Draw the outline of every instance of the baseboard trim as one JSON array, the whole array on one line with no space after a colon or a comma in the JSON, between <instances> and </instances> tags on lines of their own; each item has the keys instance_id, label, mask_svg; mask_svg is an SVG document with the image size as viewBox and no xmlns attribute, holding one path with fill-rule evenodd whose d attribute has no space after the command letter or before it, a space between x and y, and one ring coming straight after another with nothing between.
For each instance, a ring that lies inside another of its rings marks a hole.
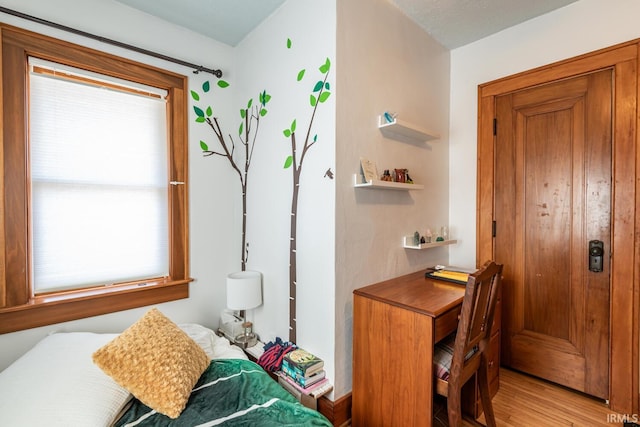
<instances>
[{"instance_id":1,"label":"baseboard trim","mask_svg":"<svg viewBox=\"0 0 640 427\"><path fill-rule=\"evenodd\" d=\"M334 401L330 400L326 396L322 396L318 401L318 411L323 415L336 427L344 425L351 419L351 413L352 399L351 392Z\"/></svg>"}]
</instances>

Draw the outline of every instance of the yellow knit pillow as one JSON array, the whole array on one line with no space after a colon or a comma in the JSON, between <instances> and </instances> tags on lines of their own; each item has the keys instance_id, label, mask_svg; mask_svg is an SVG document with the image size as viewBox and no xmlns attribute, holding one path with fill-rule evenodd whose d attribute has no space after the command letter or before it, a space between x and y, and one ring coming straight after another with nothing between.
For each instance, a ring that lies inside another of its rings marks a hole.
<instances>
[{"instance_id":1,"label":"yellow knit pillow","mask_svg":"<svg viewBox=\"0 0 640 427\"><path fill-rule=\"evenodd\" d=\"M93 353L93 361L107 374L147 406L171 418L177 418L185 407L194 386L209 364L209 359L201 347L156 308L149 311L140 319L117 337Z\"/></svg>"}]
</instances>

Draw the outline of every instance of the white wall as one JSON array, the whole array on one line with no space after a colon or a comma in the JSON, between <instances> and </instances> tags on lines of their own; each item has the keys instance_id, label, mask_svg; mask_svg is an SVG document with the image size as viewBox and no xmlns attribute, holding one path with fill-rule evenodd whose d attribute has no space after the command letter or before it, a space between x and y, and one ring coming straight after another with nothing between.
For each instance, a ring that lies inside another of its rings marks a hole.
<instances>
[{"instance_id":1,"label":"white wall","mask_svg":"<svg viewBox=\"0 0 640 427\"><path fill-rule=\"evenodd\" d=\"M261 121L249 175L247 232L250 246L247 269L261 271L263 275L264 304L253 311L255 328L265 342L277 336L289 340L289 251L291 200L293 187L292 168L283 169L284 161L291 153L290 140L283 135L283 130L289 128L293 120L297 121L296 133L299 157L312 114L309 97L316 82L323 77L318 70L328 57L332 63L329 79L332 95L318 107L310 136L318 134L318 141L307 153L303 164L297 213L297 344L323 358L328 377L333 381L335 276L334 271L334 241L335 181L324 176L328 167L335 171L335 106L336 92L334 84L336 77L335 44L335 1L296 0L287 2L236 47L234 71L238 88L234 112L246 106L251 97L257 102L257 94L265 89L272 97L267 105L268 113ZM239 117L237 113L232 120L231 131L237 132ZM301 69L306 69L304 80L298 82L296 77ZM291 48L287 49L287 38L293 42ZM233 190L240 193L236 185Z\"/></svg>"},{"instance_id":2,"label":"white wall","mask_svg":"<svg viewBox=\"0 0 640 427\"><path fill-rule=\"evenodd\" d=\"M338 2L337 54L340 70L338 82L336 153L337 175L336 200L336 332L336 396L340 396L351 390L352 312L352 290L389 278L416 271L431 265L448 262L448 247L418 251L402 249L402 236L448 224L448 170L449 52L436 42L387 0L353 0ZM353 174L358 173L360 156L376 162L380 173L383 169L407 168L415 182L424 185L424 190L411 192L359 189L353 188ZM422 144L405 143L383 138L377 127L377 116L386 110L397 112L400 118L441 134L440 140Z\"/></svg>"},{"instance_id":3,"label":"white wall","mask_svg":"<svg viewBox=\"0 0 640 427\"><path fill-rule=\"evenodd\" d=\"M190 151L190 190L191 276L197 279L190 285L190 299L158 305L159 309L177 322L197 322L210 326L217 326L218 314L225 306L224 282L226 273L232 270L233 260L224 245L234 237L230 228L219 225L229 223L232 219L231 201L236 195L229 186L222 184L231 180L229 169L212 167L211 163L202 159L198 142L202 137L202 129L191 120L189 125ZM232 67L232 48L132 9L112 0L60 0L53 2L46 0L0 0L2 6L44 19L133 45L152 50L211 68L220 68L227 74ZM149 308L142 308L18 332L0 335L0 371L51 331L78 331L119 332L137 320ZM0 13L0 21L160 67L188 76L190 87L200 87L201 82L214 76L204 74L194 75L190 69L160 60L20 19ZM231 104L232 90L219 95L222 112Z\"/></svg>"},{"instance_id":4,"label":"white wall","mask_svg":"<svg viewBox=\"0 0 640 427\"><path fill-rule=\"evenodd\" d=\"M451 249L450 262L455 265L475 266L476 234L476 190L477 88L480 84L523 71L640 37L640 26L637 21L640 16L640 2L636 0L581 0L565 7L460 48L453 50L451 54L450 153L450 221L458 230L457 234L465 236L459 245Z\"/></svg>"},{"instance_id":5,"label":"white wall","mask_svg":"<svg viewBox=\"0 0 640 427\"><path fill-rule=\"evenodd\" d=\"M264 305L248 314L264 341L278 336L288 339L288 306L289 226L292 184L291 169L283 169L284 160L290 153L289 141L281 133L296 118L298 125L298 142L302 141L310 119L309 95L320 74L318 68L328 56L333 63L329 81L335 83L335 2L306 0L287 2L234 49L125 6L113 0L64 0L53 3L45 0L0 0L2 6L81 30L213 68L221 68L230 87L222 90L215 85L216 78L209 74L194 75L190 69L8 16L1 16L0 21L165 68L189 76L189 86L198 93L213 106L225 132L235 136L240 122L238 112L252 96L258 103L257 93L265 89L272 96L267 115L262 119L249 177L248 238L250 249L247 268L261 271L264 276ZM226 159L215 156L203 158L198 141L205 140L213 150L217 142L208 126L194 122L195 116L191 108L189 125L191 274L195 279L189 299L160 305L160 309L176 322L197 322L216 328L219 313L226 305L225 276L240 269L241 192L238 178ZM319 141L307 154L302 175L298 211L298 344L324 357L329 377L333 378L334 337L334 246L335 181L323 177L328 168L335 170L335 91L319 108L312 128ZM50 331L121 331L140 317L148 308L132 310L8 334L0 335L0 371ZM212 81L212 91L206 95L201 91L202 82ZM301 68L307 68L306 78L300 83L295 80ZM293 43L291 50L285 47L288 37Z\"/></svg>"}]
</instances>

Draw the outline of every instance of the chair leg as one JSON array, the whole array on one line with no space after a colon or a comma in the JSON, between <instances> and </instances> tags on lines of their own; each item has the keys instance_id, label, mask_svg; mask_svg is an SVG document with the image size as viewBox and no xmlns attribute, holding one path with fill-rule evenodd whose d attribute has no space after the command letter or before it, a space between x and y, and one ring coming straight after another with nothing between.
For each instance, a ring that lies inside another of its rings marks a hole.
<instances>
[{"instance_id":1,"label":"chair leg","mask_svg":"<svg viewBox=\"0 0 640 427\"><path fill-rule=\"evenodd\" d=\"M488 368L486 359L484 353L481 357L481 362L477 373L479 390L487 427L495 427L496 425L495 418L492 405L492 401L489 389L488 378Z\"/></svg>"},{"instance_id":2,"label":"chair leg","mask_svg":"<svg viewBox=\"0 0 640 427\"><path fill-rule=\"evenodd\" d=\"M461 396L461 389L449 387L447 399L447 407L448 413L449 427L462 427L462 419Z\"/></svg>"}]
</instances>

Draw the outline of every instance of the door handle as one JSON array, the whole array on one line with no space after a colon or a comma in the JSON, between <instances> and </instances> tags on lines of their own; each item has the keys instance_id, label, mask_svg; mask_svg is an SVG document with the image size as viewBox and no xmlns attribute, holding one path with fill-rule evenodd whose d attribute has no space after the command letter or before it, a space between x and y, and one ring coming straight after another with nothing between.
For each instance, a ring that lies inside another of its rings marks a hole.
<instances>
[{"instance_id":1,"label":"door handle","mask_svg":"<svg viewBox=\"0 0 640 427\"><path fill-rule=\"evenodd\" d=\"M604 242L597 240L590 240L589 243L589 270L593 272L602 272L603 270Z\"/></svg>"}]
</instances>

